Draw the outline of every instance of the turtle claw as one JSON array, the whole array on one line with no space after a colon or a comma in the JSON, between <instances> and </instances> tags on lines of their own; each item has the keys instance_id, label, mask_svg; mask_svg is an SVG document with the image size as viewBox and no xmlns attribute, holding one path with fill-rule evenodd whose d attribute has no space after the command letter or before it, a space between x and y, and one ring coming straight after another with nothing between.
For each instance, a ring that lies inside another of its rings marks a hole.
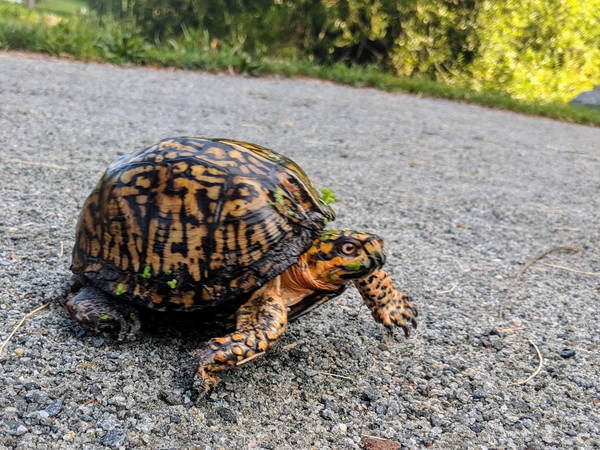
<instances>
[{"instance_id":1,"label":"turtle claw","mask_svg":"<svg viewBox=\"0 0 600 450\"><path fill-rule=\"evenodd\" d=\"M119 322L120 327L117 339L120 342L129 342L137 340L140 334L141 327L141 323L136 313L129 313L129 319L126 319L121 316Z\"/></svg>"},{"instance_id":2,"label":"turtle claw","mask_svg":"<svg viewBox=\"0 0 600 450\"><path fill-rule=\"evenodd\" d=\"M390 301L378 307L376 306L372 308L372 314L376 321L382 323L389 331L396 326L401 328L406 338L409 338L412 330L417 328L416 318L418 314L416 308L410 303L409 298L397 290L397 295Z\"/></svg>"},{"instance_id":3,"label":"turtle claw","mask_svg":"<svg viewBox=\"0 0 600 450\"><path fill-rule=\"evenodd\" d=\"M208 371L206 367L201 366L196 368L192 377L192 382L191 389L197 393L197 399L195 400L200 400L206 397L208 394L220 381L219 377L212 374Z\"/></svg>"}]
</instances>

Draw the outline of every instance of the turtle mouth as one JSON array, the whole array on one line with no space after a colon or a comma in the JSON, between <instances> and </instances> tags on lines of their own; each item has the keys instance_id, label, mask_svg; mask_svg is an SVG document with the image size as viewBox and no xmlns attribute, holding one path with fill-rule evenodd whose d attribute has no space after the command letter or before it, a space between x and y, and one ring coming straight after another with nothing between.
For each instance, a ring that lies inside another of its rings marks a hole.
<instances>
[{"instance_id":1,"label":"turtle mouth","mask_svg":"<svg viewBox=\"0 0 600 450\"><path fill-rule=\"evenodd\" d=\"M371 267L376 268L380 268L384 265L386 261L386 257L385 253L381 252L376 252L374 253L369 255L368 260L369 258L370 265Z\"/></svg>"},{"instance_id":2,"label":"turtle mouth","mask_svg":"<svg viewBox=\"0 0 600 450\"><path fill-rule=\"evenodd\" d=\"M386 260L386 255L382 252L376 252L369 255L366 262L360 264L360 269L349 273L344 274L339 278L346 279L355 279L364 278L368 276L383 266Z\"/></svg>"}]
</instances>

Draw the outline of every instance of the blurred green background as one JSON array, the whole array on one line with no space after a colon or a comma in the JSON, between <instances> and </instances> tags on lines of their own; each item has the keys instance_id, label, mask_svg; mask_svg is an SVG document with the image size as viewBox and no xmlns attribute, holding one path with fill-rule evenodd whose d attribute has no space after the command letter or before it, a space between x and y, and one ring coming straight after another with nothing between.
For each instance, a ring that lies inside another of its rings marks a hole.
<instances>
[{"instance_id":1,"label":"blurred green background","mask_svg":"<svg viewBox=\"0 0 600 450\"><path fill-rule=\"evenodd\" d=\"M289 75L299 73L344 81L359 82L385 88L391 83L389 76L411 81L407 90L440 91L438 95L475 101L485 95L533 104L564 104L581 92L600 84L600 0L300 0L39 0L32 10L0 0L0 48L18 48L124 63L175 65L181 67L213 69L228 67L245 73L280 72ZM441 91L453 89L458 93L450 95ZM48 16L42 13L53 12L59 16Z\"/></svg>"}]
</instances>

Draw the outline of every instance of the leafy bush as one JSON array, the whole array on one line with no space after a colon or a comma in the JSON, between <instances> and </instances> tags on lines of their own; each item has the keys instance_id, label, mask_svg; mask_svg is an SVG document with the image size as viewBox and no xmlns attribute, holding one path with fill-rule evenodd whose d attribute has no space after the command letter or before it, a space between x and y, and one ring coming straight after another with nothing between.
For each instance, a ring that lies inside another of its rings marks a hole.
<instances>
[{"instance_id":1,"label":"leafy bush","mask_svg":"<svg viewBox=\"0 0 600 450\"><path fill-rule=\"evenodd\" d=\"M67 54L83 59L108 61L120 64L149 64L215 71L232 70L248 74L271 73L312 76L355 85L428 94L584 123L600 124L600 112L558 104L600 80L600 17L593 14L600 9L600 0L579 3L575 0L524 0L520 3L509 0L354 0L215 0L208 2L179 0L180 8L167 8L174 0L97 0L99 13L60 17L31 11L21 6L0 1L0 48L40 51L56 55Z\"/></svg>"},{"instance_id":2,"label":"leafy bush","mask_svg":"<svg viewBox=\"0 0 600 450\"><path fill-rule=\"evenodd\" d=\"M600 0L522 0L518 2L488 0L483 3L477 25L480 40L477 56L465 72L477 88L490 88L501 89L517 98L529 100L538 99L566 101L583 91L590 89L600 82Z\"/></svg>"}]
</instances>

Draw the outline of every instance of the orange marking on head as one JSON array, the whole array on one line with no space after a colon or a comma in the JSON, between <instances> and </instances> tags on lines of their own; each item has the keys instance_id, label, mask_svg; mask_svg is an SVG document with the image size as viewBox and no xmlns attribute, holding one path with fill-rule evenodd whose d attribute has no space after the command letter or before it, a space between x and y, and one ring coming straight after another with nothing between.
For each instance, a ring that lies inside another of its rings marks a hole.
<instances>
[{"instance_id":1,"label":"orange marking on head","mask_svg":"<svg viewBox=\"0 0 600 450\"><path fill-rule=\"evenodd\" d=\"M332 252L333 248L333 243L329 242L323 242L325 243L321 243L318 249L320 251L325 254L328 254Z\"/></svg>"}]
</instances>

